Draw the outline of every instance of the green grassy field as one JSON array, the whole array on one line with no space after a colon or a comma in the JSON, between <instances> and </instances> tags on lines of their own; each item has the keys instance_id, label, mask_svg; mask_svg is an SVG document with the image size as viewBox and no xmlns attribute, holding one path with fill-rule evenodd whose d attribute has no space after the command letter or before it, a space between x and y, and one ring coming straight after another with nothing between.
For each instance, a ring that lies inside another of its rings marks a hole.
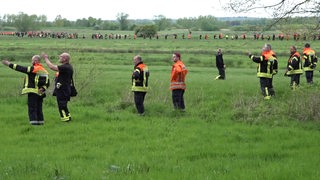
<instances>
[{"instance_id":1,"label":"green grassy field","mask_svg":"<svg viewBox=\"0 0 320 180\"><path fill-rule=\"evenodd\" d=\"M48 53L53 62L57 62L59 54L65 51L70 52L75 72L75 79L79 94L68 103L74 121L67 123L60 122L55 98L50 95L44 100L45 126L30 127L27 116L26 96L20 95L24 75L0 65L0 95L1 99L0 110L0 179L146 179L306 179L318 179L320 175L319 165L320 133L319 93L320 83L320 73L315 71L314 86L307 86L305 76L301 76L301 88L295 91L290 90L288 77L283 76L290 46L296 44L301 51L305 41L204 40L165 40L133 39L127 40L56 39L37 39L0 37L0 59L8 58L17 64L30 65L32 54ZM258 55L264 43L270 43L280 60L280 72L274 78L276 96L269 101L265 101L259 91L259 80L256 76L256 65L245 55L249 51ZM171 56L174 51L181 51L182 58L189 70L185 97L187 113L178 113L173 111L169 86L171 66ZM132 57L139 53L151 71L150 82L151 89L145 100L146 115L142 117L136 114L131 89ZM227 81L213 80L218 73L215 67L215 52L218 47L223 48L225 61L228 67L226 71ZM320 47L320 42L312 40L311 45L317 52ZM55 72L50 71L52 79ZM48 93L52 92L52 85Z\"/></svg>"}]
</instances>

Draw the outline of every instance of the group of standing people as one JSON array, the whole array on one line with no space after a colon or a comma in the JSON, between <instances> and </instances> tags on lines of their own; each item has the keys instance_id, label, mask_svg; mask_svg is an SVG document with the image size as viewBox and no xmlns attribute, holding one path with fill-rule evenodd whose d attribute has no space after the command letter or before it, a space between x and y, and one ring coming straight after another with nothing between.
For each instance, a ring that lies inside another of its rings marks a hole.
<instances>
[{"instance_id":1,"label":"group of standing people","mask_svg":"<svg viewBox=\"0 0 320 180\"><path fill-rule=\"evenodd\" d=\"M291 80L290 85L292 89L296 89L300 84L300 76L304 71L305 73L306 81L309 85L313 84L313 76L317 63L318 60L315 52L311 47L310 43L306 43L303 50L303 53L302 57L295 46L291 46L290 49L291 54L290 55L289 60L288 58L287 69L285 75L291 77Z\"/></svg>"},{"instance_id":2,"label":"group of standing people","mask_svg":"<svg viewBox=\"0 0 320 180\"><path fill-rule=\"evenodd\" d=\"M181 54L178 52L174 52L172 56L173 65L172 66L170 82L170 89L172 93L172 99L174 110L178 110L185 113L185 109L184 94L186 89L186 85L185 81L188 71L181 59ZM143 116L145 114L144 103L144 99L146 94L148 90L148 81L150 73L148 69L147 65L144 64L140 55L138 55L133 57L134 66L134 70L132 76L132 90L134 93L134 100L135 104L138 114Z\"/></svg>"},{"instance_id":3,"label":"group of standing people","mask_svg":"<svg viewBox=\"0 0 320 180\"><path fill-rule=\"evenodd\" d=\"M66 122L71 121L71 115L68 108L68 102L70 101L71 93L71 87L73 84L73 68L70 62L71 56L67 53L62 53L59 57L59 61L62 65L56 65L51 62L47 54L43 53L42 55L36 55L32 56L32 66L22 66L11 62L7 60L3 60L2 63L12 69L26 74L24 81L24 86L22 90L22 94L28 94L28 111L29 121L31 125L44 125L44 118L42 104L43 106L43 100L46 96L46 91L50 85L49 72L41 65L41 56L45 61L46 64L51 70L56 71L53 96L56 96L61 121ZM186 88L185 79L188 71L181 59L181 55L178 51L172 54L172 60L174 63L172 67L171 74L170 88L172 92L172 97L173 105L175 110L185 111L184 94ZM136 55L133 59L134 65L134 70L132 76L132 90L134 93L134 102L139 115L145 115L144 102L145 96L149 88L148 80L150 75L147 65L143 63L142 59L140 55Z\"/></svg>"},{"instance_id":4,"label":"group of standing people","mask_svg":"<svg viewBox=\"0 0 320 180\"><path fill-rule=\"evenodd\" d=\"M49 74L47 70L41 65L41 55L34 55L32 58L32 65L27 67L12 63L7 60L3 60L2 63L12 69L26 74L22 94L28 94L28 109L29 121L31 125L44 125L44 118L42 108L43 100L46 96L46 91L50 85ZM56 98L60 115L61 121L66 122L71 121L71 115L68 108L68 104L71 96L71 87L73 83L73 68L70 62L71 56L67 53L62 53L59 57L59 61L62 65L55 65L49 60L49 56L43 52L42 56L46 64L51 70L56 71L55 86L53 94ZM313 73L317 64L317 57L315 51L311 49L310 44L306 43L303 51L302 62L301 57L295 46L290 46L290 56L288 60L285 76L291 77L290 85L293 90L300 85L300 75L306 72L306 79L308 84L313 84ZM273 76L278 73L278 62L276 54L272 51L270 43L263 46L261 56L255 56L248 52L249 58L254 62L258 64L257 71L257 75L260 79L260 87L265 100L267 100L276 94L273 88ZM181 59L181 54L175 51L172 56L173 63L171 72L170 89L172 92L172 100L174 109L183 112L185 111L184 93L186 89L186 85L185 81L188 71ZM145 113L144 100L149 88L149 79L150 73L146 64L144 64L140 55L133 56L134 69L132 76L132 90L134 93L134 101L138 114L143 116ZM216 56L216 65L220 74L215 79L225 79L225 70L226 66L223 61L222 49L219 47Z\"/></svg>"},{"instance_id":5,"label":"group of standing people","mask_svg":"<svg viewBox=\"0 0 320 180\"><path fill-rule=\"evenodd\" d=\"M24 85L22 90L22 94L28 94L28 111L29 121L31 125L43 125L44 121L43 108L42 109L43 100L46 96L46 91L50 85L49 73L41 64L41 55L34 55L32 58L32 66L23 66L16 64L12 63L7 60L3 60L2 63L12 69L26 74L24 81ZM49 59L47 54L43 53L42 57L47 65L51 70L56 71L55 84L54 93L53 94L56 98L60 115L62 122L67 122L71 121L71 116L68 107L68 101L70 101L72 77L73 75L73 68L70 62L71 56L67 53L62 53L59 57L59 61L62 65L54 65Z\"/></svg>"},{"instance_id":6,"label":"group of standing people","mask_svg":"<svg viewBox=\"0 0 320 180\"><path fill-rule=\"evenodd\" d=\"M304 70L306 76L306 80L309 85L313 84L313 73L316 67L317 63L317 57L315 51L311 47L309 43L306 43L304 47L302 57L295 46L290 46L290 55L287 64L286 71L284 75L290 77L290 85L291 89L296 89L300 84L300 77ZM269 99L276 94L273 88L273 76L278 73L278 62L276 54L273 51L270 44L264 44L266 45L262 48L262 52L260 56L255 56L248 52L249 57L253 62L258 63L257 71L257 75L260 79L260 85L261 91L265 99Z\"/></svg>"}]
</instances>

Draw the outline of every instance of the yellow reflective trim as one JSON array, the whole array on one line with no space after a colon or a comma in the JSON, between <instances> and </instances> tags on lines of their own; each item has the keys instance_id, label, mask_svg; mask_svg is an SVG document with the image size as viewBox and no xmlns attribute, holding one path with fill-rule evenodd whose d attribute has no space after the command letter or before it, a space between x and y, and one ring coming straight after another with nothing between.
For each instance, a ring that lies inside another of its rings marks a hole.
<instances>
[{"instance_id":1,"label":"yellow reflective trim","mask_svg":"<svg viewBox=\"0 0 320 180\"><path fill-rule=\"evenodd\" d=\"M28 85L29 81L29 76L27 74L25 77L25 83L24 81L25 85L24 83L24 88L28 88L29 83Z\"/></svg>"},{"instance_id":2,"label":"yellow reflective trim","mask_svg":"<svg viewBox=\"0 0 320 180\"><path fill-rule=\"evenodd\" d=\"M147 92L149 88L147 87L137 86L133 86L132 89L132 91Z\"/></svg>"},{"instance_id":3,"label":"yellow reflective trim","mask_svg":"<svg viewBox=\"0 0 320 180\"><path fill-rule=\"evenodd\" d=\"M66 114L64 110L62 110L62 115L64 119L66 116Z\"/></svg>"},{"instance_id":4,"label":"yellow reflective trim","mask_svg":"<svg viewBox=\"0 0 320 180\"><path fill-rule=\"evenodd\" d=\"M268 78L272 78L272 74L264 73L258 72L257 75L257 77L263 77Z\"/></svg>"},{"instance_id":5,"label":"yellow reflective trim","mask_svg":"<svg viewBox=\"0 0 320 180\"><path fill-rule=\"evenodd\" d=\"M316 70L309 67L304 67L303 70L306 71L313 71Z\"/></svg>"},{"instance_id":6,"label":"yellow reflective trim","mask_svg":"<svg viewBox=\"0 0 320 180\"><path fill-rule=\"evenodd\" d=\"M22 94L33 93L38 94L38 89L32 88L25 88L22 90Z\"/></svg>"},{"instance_id":7,"label":"yellow reflective trim","mask_svg":"<svg viewBox=\"0 0 320 180\"><path fill-rule=\"evenodd\" d=\"M287 75L298 74L303 74L303 70L302 69L298 69L296 70L292 70L287 72Z\"/></svg>"},{"instance_id":8,"label":"yellow reflective trim","mask_svg":"<svg viewBox=\"0 0 320 180\"><path fill-rule=\"evenodd\" d=\"M35 77L35 81L34 79L35 83L35 88L38 89L39 76L37 74Z\"/></svg>"},{"instance_id":9,"label":"yellow reflective trim","mask_svg":"<svg viewBox=\"0 0 320 180\"><path fill-rule=\"evenodd\" d=\"M265 92L266 96L269 96L269 92L267 87L265 87Z\"/></svg>"}]
</instances>

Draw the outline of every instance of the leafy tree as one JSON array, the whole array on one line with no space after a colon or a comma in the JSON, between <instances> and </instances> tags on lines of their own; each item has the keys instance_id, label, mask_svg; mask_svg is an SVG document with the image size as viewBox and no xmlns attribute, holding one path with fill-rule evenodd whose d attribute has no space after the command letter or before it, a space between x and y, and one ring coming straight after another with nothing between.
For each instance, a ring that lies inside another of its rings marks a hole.
<instances>
[{"instance_id":1,"label":"leafy tree","mask_svg":"<svg viewBox=\"0 0 320 180\"><path fill-rule=\"evenodd\" d=\"M154 37L157 33L157 26L155 25L145 25L143 26L137 27L135 30L135 34L139 37Z\"/></svg>"},{"instance_id":2,"label":"leafy tree","mask_svg":"<svg viewBox=\"0 0 320 180\"><path fill-rule=\"evenodd\" d=\"M47 16L43 15L41 15L37 17L37 21L41 27L44 27L48 25L47 18Z\"/></svg>"},{"instance_id":3,"label":"leafy tree","mask_svg":"<svg viewBox=\"0 0 320 180\"><path fill-rule=\"evenodd\" d=\"M116 30L120 28L119 25L120 24L115 21L104 21L100 24L102 25L100 26L102 30Z\"/></svg>"},{"instance_id":4,"label":"leafy tree","mask_svg":"<svg viewBox=\"0 0 320 180\"><path fill-rule=\"evenodd\" d=\"M54 24L58 27L64 27L65 26L64 21L64 20L61 15L60 15L56 16L56 17L54 21Z\"/></svg>"},{"instance_id":5,"label":"leafy tree","mask_svg":"<svg viewBox=\"0 0 320 180\"><path fill-rule=\"evenodd\" d=\"M6 26L13 26L14 24L14 18L18 15L10 14L12 15L8 14L5 14L3 17L3 25Z\"/></svg>"},{"instance_id":6,"label":"leafy tree","mask_svg":"<svg viewBox=\"0 0 320 180\"><path fill-rule=\"evenodd\" d=\"M197 26L197 18L182 18L178 19L176 23L183 28L190 29L198 30L200 28L198 27Z\"/></svg>"},{"instance_id":7,"label":"leafy tree","mask_svg":"<svg viewBox=\"0 0 320 180\"><path fill-rule=\"evenodd\" d=\"M214 31L219 30L218 23L217 19L215 17L211 16L199 16L197 21L200 27L203 31Z\"/></svg>"},{"instance_id":8,"label":"leafy tree","mask_svg":"<svg viewBox=\"0 0 320 180\"><path fill-rule=\"evenodd\" d=\"M13 25L16 27L18 31L25 32L32 30L36 30L38 28L37 17L36 15L29 15L22 12L21 12L16 16L12 16L13 21Z\"/></svg>"},{"instance_id":9,"label":"leafy tree","mask_svg":"<svg viewBox=\"0 0 320 180\"><path fill-rule=\"evenodd\" d=\"M159 31L167 29L171 24L171 20L166 18L166 17L162 15L157 15L159 16L154 16L154 20L155 24L159 27L158 28Z\"/></svg>"},{"instance_id":10,"label":"leafy tree","mask_svg":"<svg viewBox=\"0 0 320 180\"><path fill-rule=\"evenodd\" d=\"M88 27L93 27L97 25L98 25L97 20L94 18L90 16L88 19Z\"/></svg>"},{"instance_id":11,"label":"leafy tree","mask_svg":"<svg viewBox=\"0 0 320 180\"><path fill-rule=\"evenodd\" d=\"M84 18L80 19L77 19L75 23L76 26L81 27L90 27L90 24L88 19Z\"/></svg>"},{"instance_id":12,"label":"leafy tree","mask_svg":"<svg viewBox=\"0 0 320 180\"><path fill-rule=\"evenodd\" d=\"M120 26L120 30L128 30L129 24L129 23L128 19L129 15L124 13L119 13L117 16L117 21L119 22Z\"/></svg>"}]
</instances>

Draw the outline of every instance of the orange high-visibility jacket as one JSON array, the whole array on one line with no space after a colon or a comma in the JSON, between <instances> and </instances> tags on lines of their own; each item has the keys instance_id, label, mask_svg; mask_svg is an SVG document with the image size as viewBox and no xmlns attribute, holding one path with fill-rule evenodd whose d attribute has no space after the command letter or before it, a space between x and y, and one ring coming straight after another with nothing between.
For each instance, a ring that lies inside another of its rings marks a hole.
<instances>
[{"instance_id":1,"label":"orange high-visibility jacket","mask_svg":"<svg viewBox=\"0 0 320 180\"><path fill-rule=\"evenodd\" d=\"M287 71L286 75L298 74L302 74L303 72L301 66L300 56L299 52L296 52L292 54L291 55L288 60L287 67L288 73Z\"/></svg>"},{"instance_id":2,"label":"orange high-visibility jacket","mask_svg":"<svg viewBox=\"0 0 320 180\"><path fill-rule=\"evenodd\" d=\"M303 67L304 71L314 71L315 67L317 64L317 57L315 51L310 48L304 48L303 51Z\"/></svg>"},{"instance_id":3,"label":"orange high-visibility jacket","mask_svg":"<svg viewBox=\"0 0 320 180\"><path fill-rule=\"evenodd\" d=\"M186 89L185 78L188 72L187 68L186 67L181 60L178 60L174 65L173 63L171 74L171 79L170 88L171 90L180 89Z\"/></svg>"}]
</instances>

